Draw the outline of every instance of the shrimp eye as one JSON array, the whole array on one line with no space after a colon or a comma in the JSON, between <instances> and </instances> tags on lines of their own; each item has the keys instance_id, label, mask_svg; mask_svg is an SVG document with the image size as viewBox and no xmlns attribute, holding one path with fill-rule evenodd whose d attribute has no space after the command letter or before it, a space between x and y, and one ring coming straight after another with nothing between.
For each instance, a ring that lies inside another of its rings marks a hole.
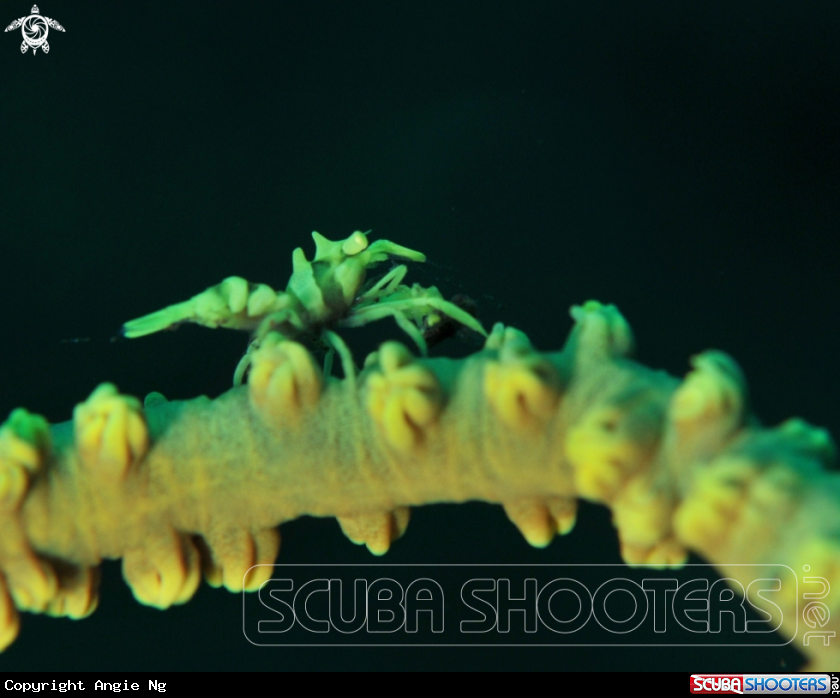
<instances>
[{"instance_id":1,"label":"shrimp eye","mask_svg":"<svg viewBox=\"0 0 840 698\"><path fill-rule=\"evenodd\" d=\"M342 245L342 251L349 256L354 256L358 254L368 247L368 242L365 233L356 230Z\"/></svg>"}]
</instances>

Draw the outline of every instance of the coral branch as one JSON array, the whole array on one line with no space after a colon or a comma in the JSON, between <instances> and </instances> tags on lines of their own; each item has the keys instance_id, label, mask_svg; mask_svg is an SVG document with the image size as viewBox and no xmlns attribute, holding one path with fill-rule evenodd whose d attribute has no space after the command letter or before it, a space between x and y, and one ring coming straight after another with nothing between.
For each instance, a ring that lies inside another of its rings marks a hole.
<instances>
[{"instance_id":1,"label":"coral branch","mask_svg":"<svg viewBox=\"0 0 840 698\"><path fill-rule=\"evenodd\" d=\"M541 546L573 527L576 496L610 505L626 562L679 566L688 549L700 552L734 580L741 573L729 562L783 564L835 582L839 577L840 481L825 469L835 454L828 434L794 419L774 429L763 429L747 411L743 378L732 360L717 351L700 355L684 382L626 359L633 343L628 325L613 307L590 303L572 310L577 324L562 352L538 354L521 332L496 325L484 350L465 360L415 359L401 344L387 343L367 361L355 384L329 377L325 382L305 347L270 335L255 354L248 383L217 398L168 403L154 393L143 408L105 384L75 410L73 423L48 428L42 419L17 409L0 431L3 534L0 538L0 563L6 583L0 597L3 645L10 643L18 630L17 609L81 618L96 604L96 567L103 558L123 558L124 576L140 602L162 608L188 600L198 586L201 569L210 583L238 590L251 565L273 561L280 545L276 525L304 514L336 517L347 536L379 555L406 529L409 506L480 499L500 503L531 544ZM804 647L818 666L837 665L831 645ZM797 598L787 598L781 632L794 636ZM246 588L258 587L267 568L258 568L245 579Z\"/></svg>"},{"instance_id":2,"label":"coral branch","mask_svg":"<svg viewBox=\"0 0 840 698\"><path fill-rule=\"evenodd\" d=\"M787 567L828 589L840 579L840 477L830 470L836 455L829 434L793 418L775 429L763 429L749 407L744 379L733 359L715 350L693 357L692 370L683 381L632 362L633 335L617 309L591 301L570 311L576 324L562 352L538 353L522 332L496 324L481 351L464 360L415 358L404 345L388 341L366 359L358 376L348 348L333 330L391 314L423 350L423 333L446 317L484 333L474 317L433 290L401 285L406 268L397 267L365 290L366 268L393 255L421 259L421 254L382 240L370 246L360 231L341 243L314 234L318 251L312 263L297 249L293 278L283 295L234 277L187 302L127 324L127 333L144 334L187 319L205 324L257 328L238 377L248 381L217 398L172 402L153 392L143 405L104 383L75 410L72 423L50 427L43 418L15 409L0 431L0 648L17 636L20 610L80 618L95 610L99 564L105 558L122 558L124 576L139 602L162 609L189 600L203 575L211 585L253 591L267 580L280 546L278 524L305 515L336 518L347 537L379 556L407 529L411 507L429 503L480 500L499 503L530 544L541 548L574 527L577 497L604 504L611 508L625 562L665 568L682 566L690 550L706 556L736 589L747 586L746 563ZM817 669L837 668L840 658L832 643L840 618L836 595L801 609L796 587L769 601L761 596L750 601L769 613L786 637L797 637L799 620L816 631L804 635L802 648ZM341 356L345 379L321 371L303 343L307 336L324 339Z\"/></svg>"}]
</instances>

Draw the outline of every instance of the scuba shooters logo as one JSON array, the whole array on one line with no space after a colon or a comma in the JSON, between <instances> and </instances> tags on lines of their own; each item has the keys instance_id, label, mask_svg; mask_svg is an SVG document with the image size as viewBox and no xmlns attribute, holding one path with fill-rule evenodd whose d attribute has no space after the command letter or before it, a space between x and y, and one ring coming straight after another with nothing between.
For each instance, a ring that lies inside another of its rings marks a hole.
<instances>
[{"instance_id":1,"label":"scuba shooters logo","mask_svg":"<svg viewBox=\"0 0 840 698\"><path fill-rule=\"evenodd\" d=\"M30 15L14 20L4 31L8 32L20 28L23 36L23 41L20 47L21 53L26 53L30 47L34 56L39 47L46 55L50 49L47 39L50 28L63 32L66 30L55 20L41 15L37 5L33 5Z\"/></svg>"},{"instance_id":2,"label":"scuba shooters logo","mask_svg":"<svg viewBox=\"0 0 840 698\"><path fill-rule=\"evenodd\" d=\"M377 564L327 565L274 565L269 577L254 595L243 594L243 633L252 644L264 646L386 645L487 646L780 646L788 643L775 633L782 619L776 600L796 584L790 569L752 565L740 566L740 581L719 579L709 565L687 565L680 571L607 564L482 565L478 564L421 565ZM759 600L778 609L774 615L763 610L754 603Z\"/></svg>"},{"instance_id":3,"label":"scuba shooters logo","mask_svg":"<svg viewBox=\"0 0 840 698\"><path fill-rule=\"evenodd\" d=\"M690 678L690 693L695 694L743 694L758 695L762 694L789 695L828 694L833 692L832 687L837 685L836 675L818 674L692 674Z\"/></svg>"}]
</instances>

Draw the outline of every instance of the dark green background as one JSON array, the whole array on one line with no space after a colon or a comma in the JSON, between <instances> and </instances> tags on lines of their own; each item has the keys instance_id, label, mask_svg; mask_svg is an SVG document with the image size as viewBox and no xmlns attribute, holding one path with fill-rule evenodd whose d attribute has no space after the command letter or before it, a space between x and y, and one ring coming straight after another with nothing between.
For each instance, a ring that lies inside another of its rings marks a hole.
<instances>
[{"instance_id":1,"label":"dark green background","mask_svg":"<svg viewBox=\"0 0 840 698\"><path fill-rule=\"evenodd\" d=\"M837 349L840 196L840 6L833 2L314 2L115 2L44 0L39 9L68 30L49 33L50 54L19 54L20 31L0 35L0 228L2 352L1 413L21 405L59 422L102 380L139 396L156 389L176 399L224 392L246 340L244 335L191 327L131 342L109 342L123 321L183 299L231 274L284 287L294 246L312 253L311 229L338 239L359 228L426 252L431 263L411 269L411 279L478 298L486 327L499 320L526 330L539 348L558 348L570 326L567 307L590 298L618 304L636 330L641 361L681 375L691 354L711 346L731 352L745 368L760 415L770 424L795 414L840 433ZM82 623L26 616L20 639L0 659L2 669L204 669L387 668L674 669L686 671L775 671L801 662L793 649L318 649L256 648L243 639L238 597L204 587L188 605L161 613L135 604L114 563L106 565L100 610ZM574 532L542 552L529 549L498 507L475 504L421 508L387 562L617 562L617 544L605 509L586 505ZM303 520L283 526L282 562L370 561L371 557L342 538L334 521ZM388 321L379 330L345 334L359 357L376 339L397 333ZM1 1L2 26L30 12L30 0ZM462 353L471 347L443 345L439 353Z\"/></svg>"}]
</instances>

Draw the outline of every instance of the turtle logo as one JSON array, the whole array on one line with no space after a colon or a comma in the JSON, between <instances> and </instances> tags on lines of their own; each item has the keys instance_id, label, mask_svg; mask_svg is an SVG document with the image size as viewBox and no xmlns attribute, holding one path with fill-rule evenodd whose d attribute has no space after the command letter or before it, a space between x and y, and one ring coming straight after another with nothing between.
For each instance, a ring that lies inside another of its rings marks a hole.
<instances>
[{"instance_id":1,"label":"turtle logo","mask_svg":"<svg viewBox=\"0 0 840 698\"><path fill-rule=\"evenodd\" d=\"M41 15L37 5L33 5L30 15L13 21L4 31L8 32L21 27L23 38L23 42L20 47L21 53L26 53L27 49L31 47L33 56L40 47L45 54L49 52L49 45L46 40L50 28L65 32L64 28L55 20Z\"/></svg>"}]
</instances>

